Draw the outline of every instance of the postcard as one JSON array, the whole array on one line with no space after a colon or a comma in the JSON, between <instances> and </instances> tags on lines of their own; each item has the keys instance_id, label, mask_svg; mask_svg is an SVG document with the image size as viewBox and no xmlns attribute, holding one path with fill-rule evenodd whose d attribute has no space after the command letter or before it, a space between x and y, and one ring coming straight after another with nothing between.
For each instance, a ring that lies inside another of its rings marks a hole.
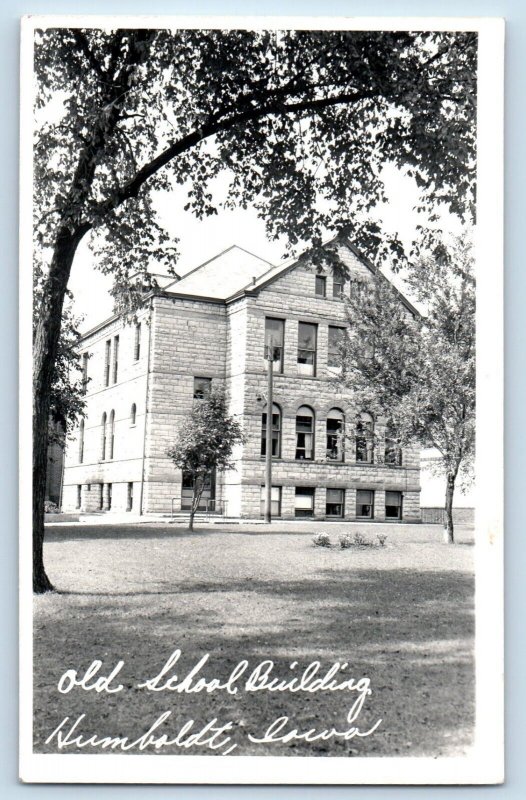
<instances>
[{"instance_id":1,"label":"postcard","mask_svg":"<svg viewBox=\"0 0 526 800\"><path fill-rule=\"evenodd\" d=\"M492 784L503 780L503 524L502 187L504 22L488 18L440 18L26 16L22 21L20 300L20 778L27 783Z\"/></svg>"}]
</instances>

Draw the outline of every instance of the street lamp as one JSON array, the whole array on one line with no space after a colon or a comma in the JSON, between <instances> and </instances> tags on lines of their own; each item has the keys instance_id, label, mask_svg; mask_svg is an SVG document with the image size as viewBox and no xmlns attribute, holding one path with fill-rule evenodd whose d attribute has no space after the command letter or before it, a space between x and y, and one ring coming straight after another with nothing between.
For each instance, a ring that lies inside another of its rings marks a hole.
<instances>
[{"instance_id":1,"label":"street lamp","mask_svg":"<svg viewBox=\"0 0 526 800\"><path fill-rule=\"evenodd\" d=\"M273 365L276 349L271 341L265 348L265 352L264 356L268 366L267 373L267 404L266 427L265 479L265 512L264 519L265 523L271 523L272 479L272 429L273 407Z\"/></svg>"}]
</instances>

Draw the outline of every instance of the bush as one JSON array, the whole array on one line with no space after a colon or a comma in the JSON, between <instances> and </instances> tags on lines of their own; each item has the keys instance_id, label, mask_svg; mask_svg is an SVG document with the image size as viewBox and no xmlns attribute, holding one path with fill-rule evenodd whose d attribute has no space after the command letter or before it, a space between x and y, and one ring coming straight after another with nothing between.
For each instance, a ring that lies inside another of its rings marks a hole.
<instances>
[{"instance_id":1,"label":"bush","mask_svg":"<svg viewBox=\"0 0 526 800\"><path fill-rule=\"evenodd\" d=\"M377 534L377 538L378 540L379 546L384 547L387 537L387 535L383 534Z\"/></svg>"},{"instance_id":2,"label":"bush","mask_svg":"<svg viewBox=\"0 0 526 800\"><path fill-rule=\"evenodd\" d=\"M353 542L350 536L346 534L345 535L341 535L339 538L340 547L341 549L345 549L349 548L353 546Z\"/></svg>"},{"instance_id":3,"label":"bush","mask_svg":"<svg viewBox=\"0 0 526 800\"><path fill-rule=\"evenodd\" d=\"M314 546L330 548L331 546L331 542L330 538L327 534L323 533L318 533L320 534L315 535L312 539Z\"/></svg>"},{"instance_id":4,"label":"bush","mask_svg":"<svg viewBox=\"0 0 526 800\"><path fill-rule=\"evenodd\" d=\"M44 508L44 512L50 514L48 513L56 514L60 513L60 509L59 508L56 504L51 501L47 500L49 501L45 501Z\"/></svg>"}]
</instances>

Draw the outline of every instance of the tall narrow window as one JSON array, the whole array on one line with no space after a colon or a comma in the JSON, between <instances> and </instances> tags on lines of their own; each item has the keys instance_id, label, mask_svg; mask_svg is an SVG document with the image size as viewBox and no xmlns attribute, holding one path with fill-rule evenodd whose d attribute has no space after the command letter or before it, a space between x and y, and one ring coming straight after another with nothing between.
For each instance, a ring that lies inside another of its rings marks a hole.
<instances>
[{"instance_id":1,"label":"tall narrow window","mask_svg":"<svg viewBox=\"0 0 526 800\"><path fill-rule=\"evenodd\" d=\"M266 317L265 322L265 345L264 356L266 359L268 347L271 349L273 360L273 368L275 373L283 373L283 359L284 337L284 320Z\"/></svg>"},{"instance_id":2,"label":"tall narrow window","mask_svg":"<svg viewBox=\"0 0 526 800\"><path fill-rule=\"evenodd\" d=\"M281 486L271 486L271 515L273 518L281 516ZM266 490L264 486L261 487L260 502L260 512L261 516L264 516L265 510L266 494Z\"/></svg>"},{"instance_id":3,"label":"tall narrow window","mask_svg":"<svg viewBox=\"0 0 526 800\"><path fill-rule=\"evenodd\" d=\"M127 485L127 505L126 509L128 512L132 511L133 507L133 482L129 482Z\"/></svg>"},{"instance_id":4,"label":"tall narrow window","mask_svg":"<svg viewBox=\"0 0 526 800\"><path fill-rule=\"evenodd\" d=\"M109 423L109 459L113 459L114 455L115 428L115 413L113 409L110 414Z\"/></svg>"},{"instance_id":5,"label":"tall narrow window","mask_svg":"<svg viewBox=\"0 0 526 800\"><path fill-rule=\"evenodd\" d=\"M344 340L345 329L343 328L333 326L329 326L328 331L328 366L334 368L340 368L342 364L342 347Z\"/></svg>"},{"instance_id":6,"label":"tall narrow window","mask_svg":"<svg viewBox=\"0 0 526 800\"><path fill-rule=\"evenodd\" d=\"M385 513L386 519L393 519L402 520L402 493L398 491L385 491Z\"/></svg>"},{"instance_id":7,"label":"tall narrow window","mask_svg":"<svg viewBox=\"0 0 526 800\"><path fill-rule=\"evenodd\" d=\"M272 414L272 456L276 458L280 458L281 446L281 412L279 406L273 403ZM265 411L262 415L261 446L261 455L266 456L266 442L267 420L267 414Z\"/></svg>"},{"instance_id":8,"label":"tall narrow window","mask_svg":"<svg viewBox=\"0 0 526 800\"><path fill-rule=\"evenodd\" d=\"M344 489L328 489L326 491L326 516L335 517L344 517Z\"/></svg>"},{"instance_id":9,"label":"tall narrow window","mask_svg":"<svg viewBox=\"0 0 526 800\"><path fill-rule=\"evenodd\" d=\"M344 461L344 424L345 420L343 412L338 409L331 409L327 415L326 430L326 455L327 459L335 461Z\"/></svg>"},{"instance_id":10,"label":"tall narrow window","mask_svg":"<svg viewBox=\"0 0 526 800\"><path fill-rule=\"evenodd\" d=\"M297 358L298 366L298 374L307 376L314 376L316 371L316 353L317 325L309 323L300 322L298 328L298 354Z\"/></svg>"},{"instance_id":11,"label":"tall narrow window","mask_svg":"<svg viewBox=\"0 0 526 800\"><path fill-rule=\"evenodd\" d=\"M82 485L77 485L77 493L76 504L76 508L78 509L82 508L81 507Z\"/></svg>"},{"instance_id":12,"label":"tall narrow window","mask_svg":"<svg viewBox=\"0 0 526 800\"><path fill-rule=\"evenodd\" d=\"M106 456L107 436L107 415L105 411L102 416L101 425L101 459L105 460Z\"/></svg>"},{"instance_id":13,"label":"tall narrow window","mask_svg":"<svg viewBox=\"0 0 526 800\"><path fill-rule=\"evenodd\" d=\"M104 385L107 386L109 385L110 376L111 354L111 340L107 340L105 344L105 362L104 381Z\"/></svg>"},{"instance_id":14,"label":"tall narrow window","mask_svg":"<svg viewBox=\"0 0 526 800\"><path fill-rule=\"evenodd\" d=\"M114 336L113 357L113 383L116 383L118 378L118 369L119 347L119 336Z\"/></svg>"},{"instance_id":15,"label":"tall narrow window","mask_svg":"<svg viewBox=\"0 0 526 800\"><path fill-rule=\"evenodd\" d=\"M111 510L112 506L112 483L108 483L110 484L107 484L107 510Z\"/></svg>"},{"instance_id":16,"label":"tall narrow window","mask_svg":"<svg viewBox=\"0 0 526 800\"><path fill-rule=\"evenodd\" d=\"M370 490L357 490L356 495L356 516L362 518L368 518L372 519L374 516L374 492Z\"/></svg>"},{"instance_id":17,"label":"tall narrow window","mask_svg":"<svg viewBox=\"0 0 526 800\"><path fill-rule=\"evenodd\" d=\"M314 412L308 406L301 406L298 410L296 418L296 453L295 458L298 460L313 460L314 456Z\"/></svg>"},{"instance_id":18,"label":"tall narrow window","mask_svg":"<svg viewBox=\"0 0 526 800\"><path fill-rule=\"evenodd\" d=\"M314 501L315 489L312 487L296 487L295 494L295 517L310 517L314 515Z\"/></svg>"},{"instance_id":19,"label":"tall narrow window","mask_svg":"<svg viewBox=\"0 0 526 800\"><path fill-rule=\"evenodd\" d=\"M206 398L210 395L211 389L212 379L204 377L194 377L194 384L193 395L194 399L202 400Z\"/></svg>"},{"instance_id":20,"label":"tall narrow window","mask_svg":"<svg viewBox=\"0 0 526 800\"><path fill-rule=\"evenodd\" d=\"M373 459L374 441L373 443L374 433L373 417L369 414L365 412L361 414L356 426L356 462L372 463Z\"/></svg>"},{"instance_id":21,"label":"tall narrow window","mask_svg":"<svg viewBox=\"0 0 526 800\"><path fill-rule=\"evenodd\" d=\"M84 442L85 422L83 418L80 423L79 430L79 463L83 464L84 456Z\"/></svg>"},{"instance_id":22,"label":"tall narrow window","mask_svg":"<svg viewBox=\"0 0 526 800\"><path fill-rule=\"evenodd\" d=\"M402 463L402 450L399 444L396 440L396 435L392 425L388 425L386 429L385 442L385 464L393 466L400 466Z\"/></svg>"},{"instance_id":23,"label":"tall narrow window","mask_svg":"<svg viewBox=\"0 0 526 800\"><path fill-rule=\"evenodd\" d=\"M324 276L317 275L315 279L315 292L316 296L326 298L326 277Z\"/></svg>"},{"instance_id":24,"label":"tall narrow window","mask_svg":"<svg viewBox=\"0 0 526 800\"><path fill-rule=\"evenodd\" d=\"M134 360L137 361L140 359L141 339L141 323L137 323L135 327L134 355Z\"/></svg>"},{"instance_id":25,"label":"tall narrow window","mask_svg":"<svg viewBox=\"0 0 526 800\"><path fill-rule=\"evenodd\" d=\"M88 365L89 353L82 353L82 385L84 390L86 389L88 381Z\"/></svg>"},{"instance_id":26,"label":"tall narrow window","mask_svg":"<svg viewBox=\"0 0 526 800\"><path fill-rule=\"evenodd\" d=\"M134 402L131 407L130 416L130 426L135 426L136 424L136 405Z\"/></svg>"},{"instance_id":27,"label":"tall narrow window","mask_svg":"<svg viewBox=\"0 0 526 800\"><path fill-rule=\"evenodd\" d=\"M333 298L337 299L341 299L343 296L343 289L344 285L342 276L340 275L334 274L333 283Z\"/></svg>"}]
</instances>

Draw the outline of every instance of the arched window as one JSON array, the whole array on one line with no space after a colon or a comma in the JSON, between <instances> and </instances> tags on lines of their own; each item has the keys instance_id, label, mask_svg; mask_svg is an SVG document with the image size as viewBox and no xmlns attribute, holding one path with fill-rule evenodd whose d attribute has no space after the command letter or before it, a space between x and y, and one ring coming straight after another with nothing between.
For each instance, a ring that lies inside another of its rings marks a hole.
<instances>
[{"instance_id":1,"label":"arched window","mask_svg":"<svg viewBox=\"0 0 526 800\"><path fill-rule=\"evenodd\" d=\"M131 407L130 416L130 425L135 427L136 423L136 405L134 402Z\"/></svg>"},{"instance_id":2,"label":"arched window","mask_svg":"<svg viewBox=\"0 0 526 800\"><path fill-rule=\"evenodd\" d=\"M402 450L396 436L396 432L391 422L386 426L385 439L385 463L388 465L400 466L402 463Z\"/></svg>"},{"instance_id":3,"label":"arched window","mask_svg":"<svg viewBox=\"0 0 526 800\"><path fill-rule=\"evenodd\" d=\"M295 458L298 460L313 460L314 456L314 412L307 406L302 406L297 410L296 421L296 451Z\"/></svg>"},{"instance_id":4,"label":"arched window","mask_svg":"<svg viewBox=\"0 0 526 800\"><path fill-rule=\"evenodd\" d=\"M102 416L101 425L102 431L101 460L105 460L106 456L106 450L107 428L107 415L105 411Z\"/></svg>"},{"instance_id":5,"label":"arched window","mask_svg":"<svg viewBox=\"0 0 526 800\"><path fill-rule=\"evenodd\" d=\"M83 418L80 423L79 434L79 463L83 464L84 452L84 437L85 423Z\"/></svg>"},{"instance_id":6,"label":"arched window","mask_svg":"<svg viewBox=\"0 0 526 800\"><path fill-rule=\"evenodd\" d=\"M366 412L362 412L356 426L356 462L373 463L373 452L374 424L372 415Z\"/></svg>"},{"instance_id":7,"label":"arched window","mask_svg":"<svg viewBox=\"0 0 526 800\"><path fill-rule=\"evenodd\" d=\"M272 456L276 458L280 458L281 448L281 410L277 404L273 404L272 409ZM267 420L267 414L265 410L262 415L261 442L261 455L266 456L266 442Z\"/></svg>"},{"instance_id":8,"label":"arched window","mask_svg":"<svg viewBox=\"0 0 526 800\"><path fill-rule=\"evenodd\" d=\"M344 461L344 435L345 417L343 413L340 409L334 408L327 413L326 430L326 455L327 459L335 461Z\"/></svg>"},{"instance_id":9,"label":"arched window","mask_svg":"<svg viewBox=\"0 0 526 800\"><path fill-rule=\"evenodd\" d=\"M114 450L115 428L115 413L113 409L110 414L109 427L109 459L113 459L114 455Z\"/></svg>"}]
</instances>

